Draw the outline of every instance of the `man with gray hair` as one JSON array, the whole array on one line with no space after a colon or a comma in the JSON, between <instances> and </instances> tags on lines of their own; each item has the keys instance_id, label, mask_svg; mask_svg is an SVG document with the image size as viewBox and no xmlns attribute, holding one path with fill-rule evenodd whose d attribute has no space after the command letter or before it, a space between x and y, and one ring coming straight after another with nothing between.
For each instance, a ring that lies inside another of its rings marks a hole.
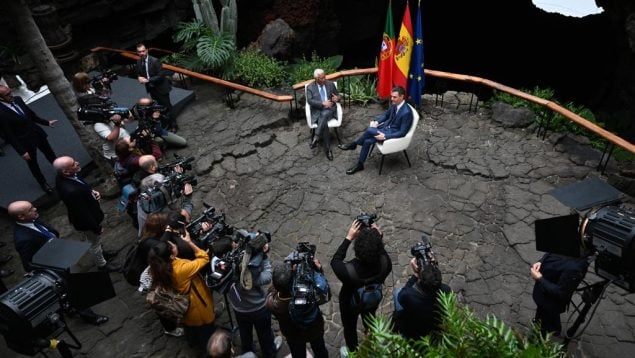
<instances>
[{"instance_id":1,"label":"man with gray hair","mask_svg":"<svg viewBox=\"0 0 635 358\"><path fill-rule=\"evenodd\" d=\"M328 121L333 118L337 118L337 107L336 103L339 99L338 91L335 85L332 81L326 80L324 70L320 69L316 69L313 74L315 81L307 86L307 102L311 109L311 119L313 124L317 124L313 137L310 143L310 148L314 150L320 138L322 139L325 153L328 160L333 161L333 155L330 146L330 134L328 128Z\"/></svg>"}]
</instances>

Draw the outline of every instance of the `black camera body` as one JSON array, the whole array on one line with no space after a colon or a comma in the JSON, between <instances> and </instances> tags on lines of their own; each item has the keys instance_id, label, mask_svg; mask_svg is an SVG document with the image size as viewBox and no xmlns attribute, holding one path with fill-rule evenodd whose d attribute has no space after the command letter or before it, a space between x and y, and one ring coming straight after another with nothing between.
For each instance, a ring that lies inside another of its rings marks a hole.
<instances>
[{"instance_id":1,"label":"black camera body","mask_svg":"<svg viewBox=\"0 0 635 358\"><path fill-rule=\"evenodd\" d=\"M417 265L420 270L429 265L439 266L432 250L432 246L427 236L423 234L420 242L411 247L411 254L415 257L417 261Z\"/></svg>"},{"instance_id":2,"label":"black camera body","mask_svg":"<svg viewBox=\"0 0 635 358\"><path fill-rule=\"evenodd\" d=\"M361 214L356 217L356 220L361 223L363 227L369 227L375 222L377 218L376 214L361 213Z\"/></svg>"},{"instance_id":3,"label":"black camera body","mask_svg":"<svg viewBox=\"0 0 635 358\"><path fill-rule=\"evenodd\" d=\"M173 198L177 198L181 196L184 189L185 184L189 184L193 186L193 187L197 185L197 178L193 175L187 175L183 173L173 173L168 175L167 175L161 184L170 194Z\"/></svg>"},{"instance_id":4,"label":"black camera body","mask_svg":"<svg viewBox=\"0 0 635 358\"><path fill-rule=\"evenodd\" d=\"M89 125L97 123L108 123L113 115L119 115L123 118L128 118L130 112L128 108L124 107L117 107L113 102L109 102L102 105L94 104L96 105L88 105L79 107L77 111L78 119L83 122L84 125Z\"/></svg>"},{"instance_id":5,"label":"black camera body","mask_svg":"<svg viewBox=\"0 0 635 358\"><path fill-rule=\"evenodd\" d=\"M90 78L90 82L92 87L99 92L110 91L110 84L114 81L118 80L118 74L110 69L101 69L100 73Z\"/></svg>"},{"instance_id":6,"label":"black camera body","mask_svg":"<svg viewBox=\"0 0 635 358\"><path fill-rule=\"evenodd\" d=\"M224 235L231 235L233 232L233 228L225 223L225 214L221 212L216 214L216 208L204 204L207 208L201 215L190 223L186 228L197 245L198 246L203 249L212 249L212 244L219 238ZM203 223L209 223L213 227L205 233L202 228Z\"/></svg>"}]
</instances>

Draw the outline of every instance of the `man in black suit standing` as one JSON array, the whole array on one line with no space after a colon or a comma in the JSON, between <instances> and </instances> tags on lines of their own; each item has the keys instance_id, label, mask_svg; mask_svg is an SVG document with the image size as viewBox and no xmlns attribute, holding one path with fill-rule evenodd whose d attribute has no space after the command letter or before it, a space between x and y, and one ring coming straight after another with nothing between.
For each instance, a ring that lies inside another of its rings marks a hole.
<instances>
[{"instance_id":1,"label":"man in black suit standing","mask_svg":"<svg viewBox=\"0 0 635 358\"><path fill-rule=\"evenodd\" d=\"M363 134L355 141L344 145L341 144L337 147L343 150L354 150L358 145L362 146L357 163L346 171L346 174L353 174L364 169L364 163L370 153L371 147L377 142L382 142L387 139L400 138L405 136L411 127L413 120L413 114L411 108L404 100L405 88L398 86L392 89L391 96L391 100L392 104L386 112L379 116L373 121L371 121L369 126Z\"/></svg>"},{"instance_id":2,"label":"man in black suit standing","mask_svg":"<svg viewBox=\"0 0 635 358\"><path fill-rule=\"evenodd\" d=\"M7 210L10 216L15 219L14 234L14 240L15 248L20 256L25 272L29 272L33 270L32 261L34 255L50 240L59 239L59 232L50 226L38 220L39 216L37 209L29 201L16 201L9 204ZM77 312L82 319L87 322L95 325L99 325L108 321L108 317L96 313L90 308L77 310Z\"/></svg>"},{"instance_id":3,"label":"man in black suit standing","mask_svg":"<svg viewBox=\"0 0 635 358\"><path fill-rule=\"evenodd\" d=\"M319 139L322 138L327 159L333 161L333 155L330 146L330 134L328 128L328 121L333 118L337 118L337 107L336 103L339 99L337 88L333 82L326 79L324 70L317 68L314 72L314 79L316 80L307 86L307 101L311 109L311 117L312 123L317 125L314 135L310 144L311 149L316 147Z\"/></svg>"},{"instance_id":4,"label":"man in black suit standing","mask_svg":"<svg viewBox=\"0 0 635 358\"><path fill-rule=\"evenodd\" d=\"M575 290L586 274L589 264L588 257L574 258L551 253L547 253L537 262L532 265L530 269L530 274L535 283L532 296L537 306L534 321L540 324L542 334L551 333L557 336L561 335L562 326L561 325L560 314L564 312Z\"/></svg>"},{"instance_id":5,"label":"man in black suit standing","mask_svg":"<svg viewBox=\"0 0 635 358\"><path fill-rule=\"evenodd\" d=\"M86 240L90 242L91 246L89 250L94 257L94 261L96 265L100 270L110 272L119 271L119 268L108 264L104 257L101 242L101 235L103 231L101 224L104 218L104 214L101 209L99 202L100 198L100 193L92 188L78 173L82 170L80 164L71 157L65 156L56 159L53 164L58 174L56 180L56 187L61 200L62 200L67 208L69 220L76 230L81 231L84 235Z\"/></svg>"},{"instance_id":6,"label":"man in black suit standing","mask_svg":"<svg viewBox=\"0 0 635 358\"><path fill-rule=\"evenodd\" d=\"M27 106L21 98L12 96L10 87L0 85L0 133L5 139L27 163L31 172L41 187L46 193L51 194L53 190L46 180L39 167L37 160L37 149L40 149L47 159L51 163L55 160L56 156L47 139L47 135L44 130L36 124L53 127L58 120L46 120L41 118Z\"/></svg>"},{"instance_id":7,"label":"man in black suit standing","mask_svg":"<svg viewBox=\"0 0 635 358\"><path fill-rule=\"evenodd\" d=\"M167 78L165 73L162 68L160 60L148 54L148 51L144 44L140 43L136 48L140 58L137 62L137 71L139 83L144 84L147 92L158 104L167 108L168 126L171 131L176 132L178 128L172 112L172 106L170 100L170 92L172 88L171 81Z\"/></svg>"}]
</instances>

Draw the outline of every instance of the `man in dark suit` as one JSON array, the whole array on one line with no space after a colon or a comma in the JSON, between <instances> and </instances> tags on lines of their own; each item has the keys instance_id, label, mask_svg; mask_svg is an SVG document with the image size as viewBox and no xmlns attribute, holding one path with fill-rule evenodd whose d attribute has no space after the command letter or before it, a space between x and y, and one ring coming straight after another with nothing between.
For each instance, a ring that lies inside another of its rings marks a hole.
<instances>
[{"instance_id":1,"label":"man in dark suit","mask_svg":"<svg viewBox=\"0 0 635 358\"><path fill-rule=\"evenodd\" d=\"M16 201L9 204L7 210L10 216L15 219L14 234L14 240L15 248L20 256L25 272L29 272L33 270L32 261L34 255L50 240L59 239L59 235L58 231L46 224L38 220L39 216L37 209L29 201ZM108 317L96 314L91 308L76 310L80 317L86 322L97 325L104 323L108 321Z\"/></svg>"},{"instance_id":2,"label":"man in dark suit","mask_svg":"<svg viewBox=\"0 0 635 358\"><path fill-rule=\"evenodd\" d=\"M52 189L46 180L39 167L37 160L37 149L39 149L51 163L55 160L56 156L47 139L47 135L44 130L36 124L53 127L58 120L46 120L41 118L27 106L21 98L12 96L10 88L5 86L0 86L0 133L5 139L27 163L30 170L34 177L45 192L51 194Z\"/></svg>"},{"instance_id":3,"label":"man in dark suit","mask_svg":"<svg viewBox=\"0 0 635 358\"><path fill-rule=\"evenodd\" d=\"M61 200L62 200L67 208L69 220L76 230L83 232L85 239L92 243L89 250L94 257L95 264L101 270L109 272L119 271L119 268L108 264L103 254L100 235L104 232L101 224L104 218L104 214L101 209L99 202L100 198L100 193L92 188L78 173L82 170L80 164L71 157L65 156L56 159L53 164L58 174L56 180L56 187Z\"/></svg>"},{"instance_id":4,"label":"man in dark suit","mask_svg":"<svg viewBox=\"0 0 635 358\"><path fill-rule=\"evenodd\" d=\"M337 118L337 107L336 102L339 101L338 91L334 83L326 79L323 69L315 69L314 76L315 81L307 86L307 101L311 109L311 119L313 124L317 124L314 135L310 144L311 149L316 147L319 139L322 138L327 159L333 161L333 155L330 146L330 134L328 128L328 121L333 118Z\"/></svg>"},{"instance_id":5,"label":"man in dark suit","mask_svg":"<svg viewBox=\"0 0 635 358\"><path fill-rule=\"evenodd\" d=\"M560 313L565 312L567 306L575 290L586 274L589 264L588 257L576 258L547 253L537 262L532 265L530 269L530 273L535 282L532 296L537 306L534 322L540 323L542 334L551 333L559 337L562 329L560 318Z\"/></svg>"},{"instance_id":6,"label":"man in dark suit","mask_svg":"<svg viewBox=\"0 0 635 358\"><path fill-rule=\"evenodd\" d=\"M176 133L178 127L172 113L172 106L170 100L170 92L172 88L171 81L167 78L165 73L162 68L162 65L159 59L149 55L147 50L144 44L138 44L136 48L140 58L137 62L137 71L139 83L144 84L147 92L158 104L167 108L166 115L168 118L169 129Z\"/></svg>"},{"instance_id":7,"label":"man in dark suit","mask_svg":"<svg viewBox=\"0 0 635 358\"><path fill-rule=\"evenodd\" d=\"M405 137L412 124L413 118L413 114L410 108L404 101L405 91L403 87L398 86L392 89L391 100L392 104L385 113L377 117L375 121L371 121L370 125L364 133L356 141L343 145L341 144L337 147L343 150L354 150L358 145L362 145L358 161L354 166L347 170L347 174L353 174L364 169L364 163L368 156L371 148L376 142L380 142L388 139Z\"/></svg>"}]
</instances>

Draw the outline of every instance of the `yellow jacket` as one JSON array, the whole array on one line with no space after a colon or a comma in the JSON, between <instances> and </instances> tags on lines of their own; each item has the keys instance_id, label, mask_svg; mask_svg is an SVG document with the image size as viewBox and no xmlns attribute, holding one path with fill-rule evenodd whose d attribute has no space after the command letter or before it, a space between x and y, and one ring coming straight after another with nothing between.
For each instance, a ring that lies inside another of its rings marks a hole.
<instances>
[{"instance_id":1,"label":"yellow jacket","mask_svg":"<svg viewBox=\"0 0 635 358\"><path fill-rule=\"evenodd\" d=\"M176 290L181 293L187 293L189 289L190 305L182 322L186 326L199 326L214 323L215 317L212 293L205 284L199 272L203 267L209 263L208 253L198 248L195 251L195 259L191 260L176 258L172 261L173 275L173 281ZM196 294L194 288L195 286L200 296ZM191 289L190 290L190 285L194 285Z\"/></svg>"}]
</instances>

